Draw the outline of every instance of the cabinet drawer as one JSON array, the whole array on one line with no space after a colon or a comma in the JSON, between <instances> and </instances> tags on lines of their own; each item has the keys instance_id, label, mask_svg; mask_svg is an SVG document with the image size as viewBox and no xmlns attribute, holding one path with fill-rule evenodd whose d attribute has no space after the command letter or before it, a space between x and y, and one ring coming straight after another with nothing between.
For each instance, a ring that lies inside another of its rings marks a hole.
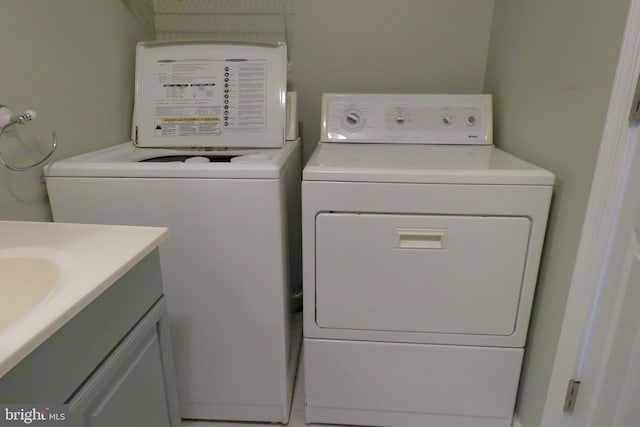
<instances>
[{"instance_id":1,"label":"cabinet drawer","mask_svg":"<svg viewBox=\"0 0 640 427\"><path fill-rule=\"evenodd\" d=\"M162 298L119 345L69 402L72 422L73 426L84 427L141 426L170 427L173 414L170 413L171 405L168 400L168 391L174 384L166 384L165 365L161 349L162 344L159 323L166 314L166 304ZM168 340L168 335L162 338Z\"/></svg>"}]
</instances>

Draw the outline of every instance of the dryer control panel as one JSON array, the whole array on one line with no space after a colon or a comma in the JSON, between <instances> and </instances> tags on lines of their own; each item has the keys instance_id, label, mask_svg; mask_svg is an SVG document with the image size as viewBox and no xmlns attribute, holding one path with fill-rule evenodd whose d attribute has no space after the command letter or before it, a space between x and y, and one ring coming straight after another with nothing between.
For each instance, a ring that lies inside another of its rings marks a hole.
<instances>
[{"instance_id":1,"label":"dryer control panel","mask_svg":"<svg viewBox=\"0 0 640 427\"><path fill-rule=\"evenodd\" d=\"M359 143L405 143L428 144L492 144L492 116L491 95L439 95L417 94L323 94L321 142Z\"/></svg>"}]
</instances>

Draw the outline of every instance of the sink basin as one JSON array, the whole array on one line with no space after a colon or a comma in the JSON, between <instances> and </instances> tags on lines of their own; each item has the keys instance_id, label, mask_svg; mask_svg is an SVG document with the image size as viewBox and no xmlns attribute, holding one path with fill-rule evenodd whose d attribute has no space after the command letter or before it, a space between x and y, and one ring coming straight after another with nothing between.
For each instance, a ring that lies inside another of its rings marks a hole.
<instances>
[{"instance_id":1,"label":"sink basin","mask_svg":"<svg viewBox=\"0 0 640 427\"><path fill-rule=\"evenodd\" d=\"M16 321L46 298L59 283L62 276L62 271L68 263L63 253L46 248L30 247L21 247L0 251L0 332Z\"/></svg>"}]
</instances>

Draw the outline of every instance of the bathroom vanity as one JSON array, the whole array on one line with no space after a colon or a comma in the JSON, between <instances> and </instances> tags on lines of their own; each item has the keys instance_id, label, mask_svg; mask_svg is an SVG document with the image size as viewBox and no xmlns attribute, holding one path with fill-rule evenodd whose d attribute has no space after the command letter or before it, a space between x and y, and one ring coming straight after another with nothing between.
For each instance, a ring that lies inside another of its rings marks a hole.
<instances>
[{"instance_id":1,"label":"bathroom vanity","mask_svg":"<svg viewBox=\"0 0 640 427\"><path fill-rule=\"evenodd\" d=\"M166 234L166 229L145 227L119 227L84 225L31 223L33 227L43 230L24 230L21 237L14 227L28 228L29 224L0 222L0 233L15 234L20 241L12 243L23 262L30 247L36 252L43 247L55 246L61 257L52 261L60 267L53 290L42 300L11 324L0 329L0 403L5 404L68 404L72 425L112 426L139 425L179 427L180 420L172 356L157 246ZM3 238L0 248L0 260L9 258L12 252ZM58 227L49 242L41 242L49 227Z\"/></svg>"}]
</instances>

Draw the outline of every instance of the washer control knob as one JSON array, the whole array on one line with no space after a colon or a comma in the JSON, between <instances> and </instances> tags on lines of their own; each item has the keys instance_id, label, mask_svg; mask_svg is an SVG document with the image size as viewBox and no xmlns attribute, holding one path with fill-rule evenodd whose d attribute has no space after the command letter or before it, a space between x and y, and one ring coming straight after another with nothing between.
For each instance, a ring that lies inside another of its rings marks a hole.
<instances>
[{"instance_id":1,"label":"washer control knob","mask_svg":"<svg viewBox=\"0 0 640 427\"><path fill-rule=\"evenodd\" d=\"M472 126L476 125L477 121L477 120L476 116L472 115L468 115L465 121L465 122L467 126Z\"/></svg>"},{"instance_id":2,"label":"washer control knob","mask_svg":"<svg viewBox=\"0 0 640 427\"><path fill-rule=\"evenodd\" d=\"M443 125L448 126L452 125L453 123L453 119L452 117L448 115L444 115L443 117L442 115L442 121Z\"/></svg>"}]
</instances>

